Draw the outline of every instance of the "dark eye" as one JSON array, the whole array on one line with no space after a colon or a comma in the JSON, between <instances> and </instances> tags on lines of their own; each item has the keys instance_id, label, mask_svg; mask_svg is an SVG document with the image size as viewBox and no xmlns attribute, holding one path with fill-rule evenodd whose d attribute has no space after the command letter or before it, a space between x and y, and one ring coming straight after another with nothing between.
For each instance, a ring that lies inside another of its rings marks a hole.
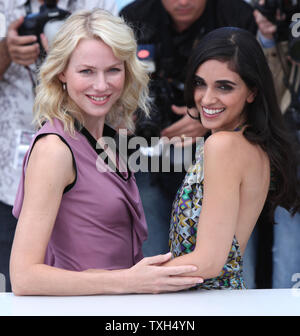
<instances>
[{"instance_id":1,"label":"dark eye","mask_svg":"<svg viewBox=\"0 0 300 336\"><path fill-rule=\"evenodd\" d=\"M221 84L218 88L223 91L229 91L233 90L233 87L231 85L225 84Z\"/></svg>"},{"instance_id":2,"label":"dark eye","mask_svg":"<svg viewBox=\"0 0 300 336\"><path fill-rule=\"evenodd\" d=\"M196 78L194 80L194 87L200 87L205 85L205 83L202 79Z\"/></svg>"}]
</instances>

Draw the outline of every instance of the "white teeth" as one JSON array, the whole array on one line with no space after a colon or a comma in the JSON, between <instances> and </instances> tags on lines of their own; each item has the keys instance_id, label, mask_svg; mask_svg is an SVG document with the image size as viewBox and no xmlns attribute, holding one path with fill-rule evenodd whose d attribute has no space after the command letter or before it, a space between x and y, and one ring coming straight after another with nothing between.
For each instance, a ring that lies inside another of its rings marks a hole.
<instances>
[{"instance_id":1,"label":"white teeth","mask_svg":"<svg viewBox=\"0 0 300 336\"><path fill-rule=\"evenodd\" d=\"M217 114L224 111L225 109L226 108L218 109L209 109L202 107L204 112L207 114L212 115Z\"/></svg>"},{"instance_id":2,"label":"white teeth","mask_svg":"<svg viewBox=\"0 0 300 336\"><path fill-rule=\"evenodd\" d=\"M105 101L103 100L107 99L108 96L98 97L93 96L89 96L90 98L96 101Z\"/></svg>"}]
</instances>

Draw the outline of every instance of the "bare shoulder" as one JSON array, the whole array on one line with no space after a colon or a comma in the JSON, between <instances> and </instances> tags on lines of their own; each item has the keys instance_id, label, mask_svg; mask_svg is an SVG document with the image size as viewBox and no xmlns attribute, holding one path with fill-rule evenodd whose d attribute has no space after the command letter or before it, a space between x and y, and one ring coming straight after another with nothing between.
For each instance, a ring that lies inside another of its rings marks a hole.
<instances>
[{"instance_id":1,"label":"bare shoulder","mask_svg":"<svg viewBox=\"0 0 300 336\"><path fill-rule=\"evenodd\" d=\"M34 145L32 151L31 156L38 156L44 159L44 160L54 162L52 161L59 162L61 159L64 162L71 159L72 161L72 155L70 150L66 144L60 139L60 137L54 134L47 134L38 139Z\"/></svg>"},{"instance_id":2,"label":"bare shoulder","mask_svg":"<svg viewBox=\"0 0 300 336\"><path fill-rule=\"evenodd\" d=\"M206 158L213 158L233 163L239 164L243 166L247 165L254 161L252 158L261 158L257 162L261 161L266 155L263 151L259 145L253 144L248 141L241 132L220 131L211 135L205 142L204 149L204 154Z\"/></svg>"},{"instance_id":3,"label":"bare shoulder","mask_svg":"<svg viewBox=\"0 0 300 336\"><path fill-rule=\"evenodd\" d=\"M48 134L41 137L36 141L32 150L32 152L34 151L37 153L43 154L43 156L45 156L50 155L52 159L54 158L58 158L58 160L61 156L70 155L71 155L70 149L68 147L60 138L60 137L54 134Z\"/></svg>"},{"instance_id":4,"label":"bare shoulder","mask_svg":"<svg viewBox=\"0 0 300 336\"><path fill-rule=\"evenodd\" d=\"M73 180L74 177L73 162L72 154L70 148L61 140L59 136L52 134L48 134L38 139L34 145L31 152L29 161L27 171L31 171L36 174L39 170L39 177L41 174L48 175L54 177L59 175L63 177L66 181Z\"/></svg>"},{"instance_id":5,"label":"bare shoulder","mask_svg":"<svg viewBox=\"0 0 300 336\"><path fill-rule=\"evenodd\" d=\"M252 147L254 146L248 142L241 132L220 131L209 136L204 145L204 165L207 176L209 170L214 171L216 175L226 171L230 172L230 176L235 176L242 179L245 172L249 168L248 165L249 159L255 151Z\"/></svg>"},{"instance_id":6,"label":"bare shoulder","mask_svg":"<svg viewBox=\"0 0 300 336\"><path fill-rule=\"evenodd\" d=\"M224 157L231 157L236 155L241 145L241 136L235 132L220 131L220 132L215 133L208 137L208 138L205 142L204 148L204 152L206 156L214 156L223 158Z\"/></svg>"}]
</instances>

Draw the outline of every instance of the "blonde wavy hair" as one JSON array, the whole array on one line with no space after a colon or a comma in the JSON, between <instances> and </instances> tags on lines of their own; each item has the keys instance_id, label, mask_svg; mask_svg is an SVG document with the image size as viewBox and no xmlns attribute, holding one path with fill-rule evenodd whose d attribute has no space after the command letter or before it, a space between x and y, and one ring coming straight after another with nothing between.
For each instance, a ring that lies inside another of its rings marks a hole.
<instances>
[{"instance_id":1,"label":"blonde wavy hair","mask_svg":"<svg viewBox=\"0 0 300 336\"><path fill-rule=\"evenodd\" d=\"M51 122L54 117L62 121L66 130L73 136L75 129L75 120L79 121L83 126L83 119L79 108L75 103L68 95L67 90L63 90L62 84L58 77L66 68L73 52L81 39L87 39L92 38L101 40L110 47L117 58L124 62L125 66L125 82L123 91L121 96L106 117L106 122L113 126L117 125L121 120L123 125L133 132L134 126L132 115L138 107L148 115L149 113L149 100L148 83L149 79L145 65L136 57L137 46L133 31L124 21L123 19L101 9L95 9L91 11L84 10L76 12L69 17L59 30L54 39L49 49L48 54L40 69L38 76L38 84L36 90L36 97L34 105L34 121L37 127L41 127L43 123L48 120Z\"/></svg>"}]
</instances>

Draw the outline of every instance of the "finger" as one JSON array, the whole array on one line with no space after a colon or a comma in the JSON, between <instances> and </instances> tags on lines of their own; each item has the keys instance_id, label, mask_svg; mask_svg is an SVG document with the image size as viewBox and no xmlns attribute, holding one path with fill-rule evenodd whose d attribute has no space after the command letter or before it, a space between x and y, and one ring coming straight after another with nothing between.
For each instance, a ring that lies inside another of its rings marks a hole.
<instances>
[{"instance_id":1,"label":"finger","mask_svg":"<svg viewBox=\"0 0 300 336\"><path fill-rule=\"evenodd\" d=\"M171 145L170 144L175 146L176 147L186 147L190 146L197 141L197 134L195 134L192 136L183 134L179 137L180 136L175 136L171 138L166 142L164 143L169 145Z\"/></svg>"},{"instance_id":2,"label":"finger","mask_svg":"<svg viewBox=\"0 0 300 336\"><path fill-rule=\"evenodd\" d=\"M174 144L175 147L177 148L188 147L192 145L192 144L196 142L196 138L194 137L186 137L182 140L184 141L176 141Z\"/></svg>"},{"instance_id":3,"label":"finger","mask_svg":"<svg viewBox=\"0 0 300 336\"><path fill-rule=\"evenodd\" d=\"M160 266L159 268L160 272L166 276L173 276L180 275L186 273L196 272L197 271L197 267L194 265L182 265L178 266Z\"/></svg>"},{"instance_id":4,"label":"finger","mask_svg":"<svg viewBox=\"0 0 300 336\"><path fill-rule=\"evenodd\" d=\"M22 15L20 18L14 21L9 25L8 30L17 30L22 24L24 20L24 18Z\"/></svg>"},{"instance_id":5,"label":"finger","mask_svg":"<svg viewBox=\"0 0 300 336\"><path fill-rule=\"evenodd\" d=\"M10 49L11 54L16 55L14 56L19 56L20 58L33 57L39 53L39 46L36 42L36 44L28 46L15 46Z\"/></svg>"},{"instance_id":6,"label":"finger","mask_svg":"<svg viewBox=\"0 0 300 336\"><path fill-rule=\"evenodd\" d=\"M12 52L10 54L11 58L15 63L22 64L22 65L26 64L26 65L34 63L37 59L39 54L39 51L36 52L27 54L23 54Z\"/></svg>"},{"instance_id":7,"label":"finger","mask_svg":"<svg viewBox=\"0 0 300 336\"><path fill-rule=\"evenodd\" d=\"M164 286L163 285L160 291L157 292L175 292L188 289L196 286L204 282L202 278L194 278L184 279L184 277L180 277L182 278L178 278L178 282L177 280L171 283L169 283Z\"/></svg>"},{"instance_id":8,"label":"finger","mask_svg":"<svg viewBox=\"0 0 300 336\"><path fill-rule=\"evenodd\" d=\"M24 65L28 65L32 64L36 61L36 57L30 58L24 58L26 59L22 58L15 57L11 59L16 63Z\"/></svg>"},{"instance_id":9,"label":"finger","mask_svg":"<svg viewBox=\"0 0 300 336\"><path fill-rule=\"evenodd\" d=\"M186 137L200 137L206 134L208 132L207 131L202 125L199 121L191 119L188 115L187 115L180 120L162 131L162 135L167 137L170 138L176 137L180 137L183 135Z\"/></svg>"},{"instance_id":10,"label":"finger","mask_svg":"<svg viewBox=\"0 0 300 336\"><path fill-rule=\"evenodd\" d=\"M256 9L253 13L254 16L256 20L257 24L259 24L264 18L264 16L257 10Z\"/></svg>"},{"instance_id":11,"label":"finger","mask_svg":"<svg viewBox=\"0 0 300 336\"><path fill-rule=\"evenodd\" d=\"M45 51L48 52L49 48L49 43L47 38L45 34L40 34L40 37L42 45Z\"/></svg>"},{"instance_id":12,"label":"finger","mask_svg":"<svg viewBox=\"0 0 300 336\"><path fill-rule=\"evenodd\" d=\"M258 25L265 24L263 23L268 23L272 24L262 13L257 10L254 11L254 16Z\"/></svg>"},{"instance_id":13,"label":"finger","mask_svg":"<svg viewBox=\"0 0 300 336\"><path fill-rule=\"evenodd\" d=\"M275 27L277 26L272 26L274 25L267 27L266 28L266 34L271 35L275 33L277 28Z\"/></svg>"},{"instance_id":14,"label":"finger","mask_svg":"<svg viewBox=\"0 0 300 336\"><path fill-rule=\"evenodd\" d=\"M179 136L184 133L186 128L189 125L190 121L190 117L188 120L185 115L185 117L184 117L170 126L164 129L161 133L162 136L165 136L170 138L175 136Z\"/></svg>"},{"instance_id":15,"label":"finger","mask_svg":"<svg viewBox=\"0 0 300 336\"><path fill-rule=\"evenodd\" d=\"M188 277L181 276L177 277L172 277L168 278L168 284L171 286L193 286L204 282L203 278L199 277Z\"/></svg>"},{"instance_id":16,"label":"finger","mask_svg":"<svg viewBox=\"0 0 300 336\"><path fill-rule=\"evenodd\" d=\"M35 62L37 60L38 56L39 55L27 56L26 57L24 56L21 57L17 55L15 56L13 56L12 59L14 62L20 63L23 62L31 64Z\"/></svg>"},{"instance_id":17,"label":"finger","mask_svg":"<svg viewBox=\"0 0 300 336\"><path fill-rule=\"evenodd\" d=\"M185 106L180 106L172 105L171 108L173 112L179 115L185 115L186 113L186 111L187 107Z\"/></svg>"},{"instance_id":18,"label":"finger","mask_svg":"<svg viewBox=\"0 0 300 336\"><path fill-rule=\"evenodd\" d=\"M262 29L276 29L276 25L275 25L269 21L266 20L264 21L259 24L259 28Z\"/></svg>"},{"instance_id":19,"label":"finger","mask_svg":"<svg viewBox=\"0 0 300 336\"><path fill-rule=\"evenodd\" d=\"M37 39L38 38L34 35L23 36L19 35L18 30L18 29L21 25L23 23L24 19L25 18L21 17L19 19L11 23L12 24L8 27L7 40L8 45L22 45L34 43Z\"/></svg>"},{"instance_id":20,"label":"finger","mask_svg":"<svg viewBox=\"0 0 300 336\"><path fill-rule=\"evenodd\" d=\"M27 66L31 65L35 63L36 59L32 59L24 61L24 60L13 59L13 62L20 65Z\"/></svg>"},{"instance_id":21,"label":"finger","mask_svg":"<svg viewBox=\"0 0 300 336\"><path fill-rule=\"evenodd\" d=\"M39 54L38 52L34 52L36 53L26 54L25 55L18 53L11 53L11 59L15 62L21 64L25 63L28 64L28 63L30 64L34 63L37 59Z\"/></svg>"},{"instance_id":22,"label":"finger","mask_svg":"<svg viewBox=\"0 0 300 336\"><path fill-rule=\"evenodd\" d=\"M165 262L170 260L172 255L169 251L168 253L162 255L158 255L150 257L148 257L143 259L142 262L147 265L156 265L160 264L165 263Z\"/></svg>"},{"instance_id":23,"label":"finger","mask_svg":"<svg viewBox=\"0 0 300 336\"><path fill-rule=\"evenodd\" d=\"M31 45L37 41L37 37L35 35L21 36L16 34L10 33L12 34L8 35L8 45L15 46L22 46Z\"/></svg>"}]
</instances>

